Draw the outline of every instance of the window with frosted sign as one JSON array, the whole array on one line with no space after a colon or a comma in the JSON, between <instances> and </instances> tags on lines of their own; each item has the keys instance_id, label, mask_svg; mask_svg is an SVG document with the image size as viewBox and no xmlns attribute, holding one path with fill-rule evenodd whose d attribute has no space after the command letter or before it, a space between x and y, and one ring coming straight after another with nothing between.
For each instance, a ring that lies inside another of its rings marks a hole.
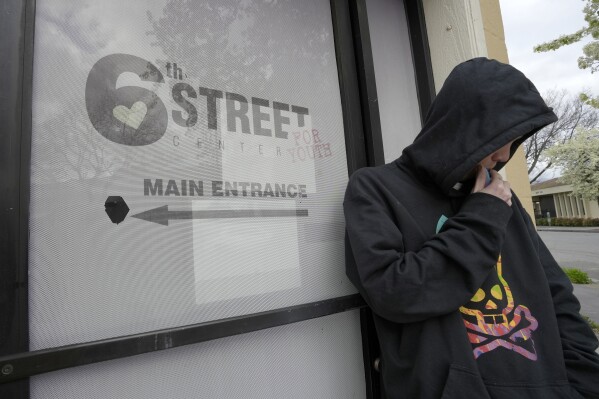
<instances>
[{"instance_id":1,"label":"window with frosted sign","mask_svg":"<svg viewBox=\"0 0 599 399\"><path fill-rule=\"evenodd\" d=\"M31 350L237 316L355 293L344 274L342 200L348 176L330 6L327 1L120 1L87 1L43 0L36 3L35 32L30 222L30 311Z\"/></svg>"}]
</instances>

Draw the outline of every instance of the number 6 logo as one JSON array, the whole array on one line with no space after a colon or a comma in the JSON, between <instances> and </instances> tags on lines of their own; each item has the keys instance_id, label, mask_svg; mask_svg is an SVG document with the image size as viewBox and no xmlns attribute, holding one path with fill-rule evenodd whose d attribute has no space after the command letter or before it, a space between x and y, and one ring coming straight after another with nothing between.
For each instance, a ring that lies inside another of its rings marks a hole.
<instances>
[{"instance_id":1,"label":"number 6 logo","mask_svg":"<svg viewBox=\"0 0 599 399\"><path fill-rule=\"evenodd\" d=\"M117 78L124 72L131 72L136 74L144 81L164 83L163 75L151 62L135 56L126 54L113 54L100 59L92 68L88 76L85 92L86 106L91 123L100 134L115 143L133 146L141 146L151 144L160 139L165 133L168 121L168 114L163 102L154 92L144 88L132 86L127 86L116 89Z\"/></svg>"}]
</instances>

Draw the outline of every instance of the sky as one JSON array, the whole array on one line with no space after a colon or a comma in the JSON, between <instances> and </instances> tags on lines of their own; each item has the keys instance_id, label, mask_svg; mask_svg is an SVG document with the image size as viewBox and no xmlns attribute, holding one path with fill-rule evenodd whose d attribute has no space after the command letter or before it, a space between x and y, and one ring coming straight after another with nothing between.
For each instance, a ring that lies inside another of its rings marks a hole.
<instances>
[{"instance_id":1,"label":"sky","mask_svg":"<svg viewBox=\"0 0 599 399\"><path fill-rule=\"evenodd\" d=\"M555 51L540 53L533 53L533 46L555 39L561 35L572 33L585 26L584 15L582 10L586 2L582 0L500 0L506 42L510 64L522 71L535 85L542 94L552 89L560 90L564 89L576 94L586 89L595 95L599 94L599 72L591 74L589 70L578 69L577 60L582 53L582 47L588 40L561 48Z\"/></svg>"}]
</instances>

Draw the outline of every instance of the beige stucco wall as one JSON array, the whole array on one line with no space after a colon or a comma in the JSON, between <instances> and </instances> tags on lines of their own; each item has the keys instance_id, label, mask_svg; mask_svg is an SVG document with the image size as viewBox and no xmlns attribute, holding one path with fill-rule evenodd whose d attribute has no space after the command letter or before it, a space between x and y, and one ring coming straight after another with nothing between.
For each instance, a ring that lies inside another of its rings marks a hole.
<instances>
[{"instance_id":1,"label":"beige stucco wall","mask_svg":"<svg viewBox=\"0 0 599 399\"><path fill-rule=\"evenodd\" d=\"M585 200L585 206L587 211L588 217L593 218L599 218L599 202L597 201L591 201Z\"/></svg>"},{"instance_id":2,"label":"beige stucco wall","mask_svg":"<svg viewBox=\"0 0 599 399\"><path fill-rule=\"evenodd\" d=\"M480 4L487 48L489 58L493 58L505 63L509 63L499 2L498 0L480 0ZM505 177L510 183L513 190L519 198L530 216L534 215L530 185L528 177L526 161L522 146L506 166Z\"/></svg>"},{"instance_id":3,"label":"beige stucco wall","mask_svg":"<svg viewBox=\"0 0 599 399\"><path fill-rule=\"evenodd\" d=\"M435 85L438 92L451 70L459 63L468 59L481 56L496 59L502 62L508 62L507 50L505 44L502 19L498 0L423 0ZM534 215L525 159L523 151L521 148L504 169L502 174L511 184L513 189L530 215Z\"/></svg>"},{"instance_id":4,"label":"beige stucco wall","mask_svg":"<svg viewBox=\"0 0 599 399\"><path fill-rule=\"evenodd\" d=\"M479 0L423 0L426 24L435 84L437 91L439 91L444 81L451 71L457 64L474 57L487 56L487 49Z\"/></svg>"}]
</instances>

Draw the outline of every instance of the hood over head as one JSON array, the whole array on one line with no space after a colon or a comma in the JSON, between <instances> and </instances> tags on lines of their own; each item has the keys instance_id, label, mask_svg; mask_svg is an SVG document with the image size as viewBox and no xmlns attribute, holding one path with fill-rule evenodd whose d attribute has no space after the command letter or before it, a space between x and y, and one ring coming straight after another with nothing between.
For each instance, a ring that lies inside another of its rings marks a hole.
<instances>
[{"instance_id":1,"label":"hood over head","mask_svg":"<svg viewBox=\"0 0 599 399\"><path fill-rule=\"evenodd\" d=\"M431 181L445 193L449 193L453 186L466 176L482 160L511 141L519 137L511 146L510 158L524 140L545 126L556 121L557 117L546 104L533 84L519 71L512 66L484 58L476 58L460 64L451 72L430 108L421 131L412 144L405 148L398 161L419 175ZM498 164L494 169L499 170L505 164Z\"/></svg>"}]
</instances>

